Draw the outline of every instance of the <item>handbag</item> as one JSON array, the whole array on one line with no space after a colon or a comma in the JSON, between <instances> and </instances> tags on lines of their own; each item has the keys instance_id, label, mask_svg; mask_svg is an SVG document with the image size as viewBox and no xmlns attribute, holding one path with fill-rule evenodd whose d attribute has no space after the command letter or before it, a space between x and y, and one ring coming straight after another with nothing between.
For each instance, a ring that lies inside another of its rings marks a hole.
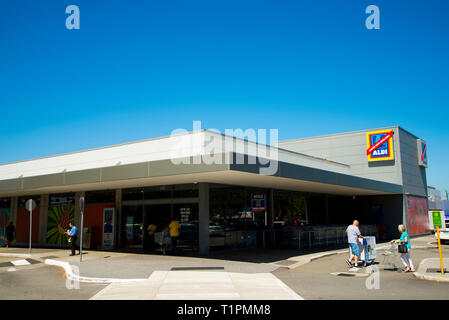
<instances>
[{"instance_id":1,"label":"handbag","mask_svg":"<svg viewBox=\"0 0 449 320\"><path fill-rule=\"evenodd\" d=\"M408 251L407 245L405 244L399 244L398 247L398 252L401 253L407 253Z\"/></svg>"}]
</instances>

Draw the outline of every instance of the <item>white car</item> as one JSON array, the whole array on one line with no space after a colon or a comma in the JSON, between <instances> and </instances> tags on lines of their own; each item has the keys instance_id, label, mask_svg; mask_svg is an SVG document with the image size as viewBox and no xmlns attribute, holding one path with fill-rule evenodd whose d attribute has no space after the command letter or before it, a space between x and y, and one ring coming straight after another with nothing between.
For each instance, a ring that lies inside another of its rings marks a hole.
<instances>
[{"instance_id":1,"label":"white car","mask_svg":"<svg viewBox=\"0 0 449 320\"><path fill-rule=\"evenodd\" d=\"M449 229L445 228L444 229L440 229L440 240L445 241L449 241ZM435 234L435 239L437 240L438 237L436 233Z\"/></svg>"}]
</instances>

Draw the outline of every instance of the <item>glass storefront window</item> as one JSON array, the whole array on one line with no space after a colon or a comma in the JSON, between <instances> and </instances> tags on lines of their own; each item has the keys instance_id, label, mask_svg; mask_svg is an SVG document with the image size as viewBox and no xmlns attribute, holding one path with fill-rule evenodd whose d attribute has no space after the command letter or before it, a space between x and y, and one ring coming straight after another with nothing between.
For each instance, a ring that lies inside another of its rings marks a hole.
<instances>
[{"instance_id":1,"label":"glass storefront window","mask_svg":"<svg viewBox=\"0 0 449 320\"><path fill-rule=\"evenodd\" d=\"M12 201L8 198L9 199L0 199L0 208L10 208L11 202Z\"/></svg>"},{"instance_id":2,"label":"glass storefront window","mask_svg":"<svg viewBox=\"0 0 449 320\"><path fill-rule=\"evenodd\" d=\"M257 243L258 230L263 230L267 222L266 210L253 211L251 207L251 195L255 193L260 194L267 194L267 190L232 186L212 185L210 191L210 219L209 226L211 250L230 248L244 248L255 247Z\"/></svg>"},{"instance_id":3,"label":"glass storefront window","mask_svg":"<svg viewBox=\"0 0 449 320\"><path fill-rule=\"evenodd\" d=\"M177 248L179 252L192 251L197 251L198 245L198 204L194 203L189 203L185 204L161 205L149 205L144 207L144 230L146 230L150 224L154 225L155 233L158 233L157 237L152 238L150 234L147 245L144 239L144 247L148 247L151 249L162 249L162 233L166 229L173 218L180 223L181 226L180 233L177 244Z\"/></svg>"},{"instance_id":4,"label":"glass storefront window","mask_svg":"<svg viewBox=\"0 0 449 320\"><path fill-rule=\"evenodd\" d=\"M251 196L253 193L262 194L266 194L265 190L259 190L240 187L219 187L217 188L211 188L210 197L210 214L211 222L215 225L220 224L227 230L250 230L265 227L266 223L266 211L252 211L251 204Z\"/></svg>"},{"instance_id":5,"label":"glass storefront window","mask_svg":"<svg viewBox=\"0 0 449 320\"><path fill-rule=\"evenodd\" d=\"M302 193L298 192L282 191L279 190L274 192L274 217L275 223L280 223L285 226L299 226L303 225L308 224L306 195Z\"/></svg>"},{"instance_id":6,"label":"glass storefront window","mask_svg":"<svg viewBox=\"0 0 449 320\"><path fill-rule=\"evenodd\" d=\"M75 204L75 194L73 193L68 193L66 194L56 194L50 195L49 200L49 206L70 206Z\"/></svg>"},{"instance_id":7,"label":"glass storefront window","mask_svg":"<svg viewBox=\"0 0 449 320\"><path fill-rule=\"evenodd\" d=\"M143 230L144 234L143 239L143 248L153 251L159 251L162 245L163 235L162 233L166 227L167 228L170 222L171 212L171 204L160 204L156 205L147 205L143 206Z\"/></svg>"},{"instance_id":8,"label":"glass storefront window","mask_svg":"<svg viewBox=\"0 0 449 320\"><path fill-rule=\"evenodd\" d=\"M171 197L172 190L171 186L161 186L159 187L148 187L143 189L144 197L144 199L148 200L153 199L170 199Z\"/></svg>"},{"instance_id":9,"label":"glass storefront window","mask_svg":"<svg viewBox=\"0 0 449 320\"><path fill-rule=\"evenodd\" d=\"M115 203L115 190L104 190L102 191L96 191L86 192L85 194L86 204L92 204L111 203Z\"/></svg>"},{"instance_id":10,"label":"glass storefront window","mask_svg":"<svg viewBox=\"0 0 449 320\"><path fill-rule=\"evenodd\" d=\"M155 200L168 199L175 198L173 199L190 198L198 198L199 194L197 184L185 184L181 185L148 187L125 189L123 189L122 194L122 201L148 200Z\"/></svg>"},{"instance_id":11,"label":"glass storefront window","mask_svg":"<svg viewBox=\"0 0 449 320\"><path fill-rule=\"evenodd\" d=\"M238 222L241 219L247 215L248 209L246 206L245 195L244 189L239 187L225 187L221 188L210 188L210 224L216 226L220 225L225 231L240 230L243 224Z\"/></svg>"},{"instance_id":12,"label":"glass storefront window","mask_svg":"<svg viewBox=\"0 0 449 320\"><path fill-rule=\"evenodd\" d=\"M177 246L181 251L198 251L198 228L199 222L198 218L199 210L197 203L189 203L185 204L173 204L173 217L179 222L181 226L179 238Z\"/></svg>"},{"instance_id":13,"label":"glass storefront window","mask_svg":"<svg viewBox=\"0 0 449 320\"><path fill-rule=\"evenodd\" d=\"M185 251L198 251L198 204L196 199L191 201L191 203L179 203L179 198L189 202L189 198L198 198L198 186L194 184L184 184L186 185L163 186L126 189L122 190L122 198L123 202L122 211L122 246L127 247L139 247L145 250L154 251L170 250L164 238L168 235L164 232L173 217L180 223L181 227L177 246L180 252Z\"/></svg>"},{"instance_id":14,"label":"glass storefront window","mask_svg":"<svg viewBox=\"0 0 449 320\"><path fill-rule=\"evenodd\" d=\"M135 206L122 206L122 246L126 248L142 248L143 244L143 206L139 205Z\"/></svg>"},{"instance_id":15,"label":"glass storefront window","mask_svg":"<svg viewBox=\"0 0 449 320\"><path fill-rule=\"evenodd\" d=\"M198 184L187 184L185 185L174 185L173 188L173 198L195 198L199 197Z\"/></svg>"},{"instance_id":16,"label":"glass storefront window","mask_svg":"<svg viewBox=\"0 0 449 320\"><path fill-rule=\"evenodd\" d=\"M144 189L142 188L134 188L130 189L123 189L122 192L122 200L125 201L139 200L143 200L144 193Z\"/></svg>"},{"instance_id":17,"label":"glass storefront window","mask_svg":"<svg viewBox=\"0 0 449 320\"><path fill-rule=\"evenodd\" d=\"M32 199L36 202L36 208L39 208L40 206L40 196L25 196L23 197L19 197L18 202L18 208L25 208L25 204L27 200Z\"/></svg>"}]
</instances>

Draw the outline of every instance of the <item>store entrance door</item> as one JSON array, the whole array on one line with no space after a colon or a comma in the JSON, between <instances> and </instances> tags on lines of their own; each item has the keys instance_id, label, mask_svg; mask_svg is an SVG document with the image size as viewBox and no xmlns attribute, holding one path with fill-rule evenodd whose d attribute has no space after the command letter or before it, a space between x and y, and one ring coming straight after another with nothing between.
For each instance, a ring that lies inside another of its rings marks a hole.
<instances>
[{"instance_id":1,"label":"store entrance door","mask_svg":"<svg viewBox=\"0 0 449 320\"><path fill-rule=\"evenodd\" d=\"M162 243L157 243L160 241L154 241L159 239L156 234L160 234L164 229L168 227L171 217L171 204L161 204L159 205L144 205L143 222L143 228L144 232L143 241L143 247L145 250L154 251L160 249Z\"/></svg>"}]
</instances>

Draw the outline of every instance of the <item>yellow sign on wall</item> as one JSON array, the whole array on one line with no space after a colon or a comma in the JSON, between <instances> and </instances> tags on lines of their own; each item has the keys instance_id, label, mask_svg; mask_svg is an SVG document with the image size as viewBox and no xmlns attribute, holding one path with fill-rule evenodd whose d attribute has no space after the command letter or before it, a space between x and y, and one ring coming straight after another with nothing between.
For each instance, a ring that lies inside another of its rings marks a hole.
<instances>
[{"instance_id":1,"label":"yellow sign on wall","mask_svg":"<svg viewBox=\"0 0 449 320\"><path fill-rule=\"evenodd\" d=\"M393 137L393 132L390 128L389 130L384 130L368 132L366 133L367 143L367 153L368 161L394 160Z\"/></svg>"}]
</instances>

